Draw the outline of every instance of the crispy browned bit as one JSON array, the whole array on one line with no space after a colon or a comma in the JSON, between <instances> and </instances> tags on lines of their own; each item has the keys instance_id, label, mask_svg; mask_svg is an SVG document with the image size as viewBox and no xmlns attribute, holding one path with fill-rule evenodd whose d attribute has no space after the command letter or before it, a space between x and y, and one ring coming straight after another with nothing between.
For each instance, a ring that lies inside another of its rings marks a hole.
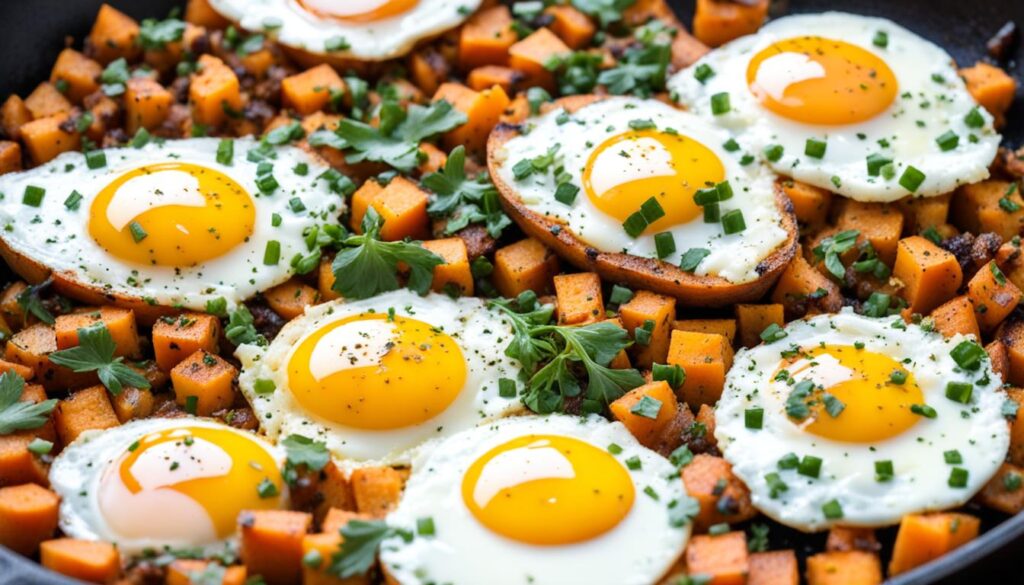
<instances>
[{"instance_id":1,"label":"crispy browned bit","mask_svg":"<svg viewBox=\"0 0 1024 585\"><path fill-rule=\"evenodd\" d=\"M476 224L465 227L454 235L465 241L468 257L471 262L480 256L493 253L496 248L496 240L489 235L485 226Z\"/></svg>"},{"instance_id":2,"label":"crispy browned bit","mask_svg":"<svg viewBox=\"0 0 1024 585\"><path fill-rule=\"evenodd\" d=\"M1005 62L1011 58L1016 49L1019 44L1020 38L1020 33L1015 21L1007 21L986 43L987 53L994 59L1001 62Z\"/></svg>"},{"instance_id":3,"label":"crispy browned bit","mask_svg":"<svg viewBox=\"0 0 1024 585\"><path fill-rule=\"evenodd\" d=\"M245 303L253 316L255 329L269 341L273 340L286 322L274 311L268 306L262 298L258 298Z\"/></svg>"},{"instance_id":4,"label":"crispy browned bit","mask_svg":"<svg viewBox=\"0 0 1024 585\"><path fill-rule=\"evenodd\" d=\"M955 256L963 271L963 278L964 282L968 281L978 270L994 258L1002 243L1002 239L999 235L992 233L984 233L976 235L966 232L942 241L941 246Z\"/></svg>"}]
</instances>

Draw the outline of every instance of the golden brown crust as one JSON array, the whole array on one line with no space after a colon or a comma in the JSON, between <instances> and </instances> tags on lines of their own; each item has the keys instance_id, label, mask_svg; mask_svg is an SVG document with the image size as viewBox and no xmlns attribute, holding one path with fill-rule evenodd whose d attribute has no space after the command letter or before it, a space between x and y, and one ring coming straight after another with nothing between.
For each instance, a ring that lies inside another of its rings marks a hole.
<instances>
[{"instance_id":1,"label":"golden brown crust","mask_svg":"<svg viewBox=\"0 0 1024 585\"><path fill-rule=\"evenodd\" d=\"M782 218L782 227L787 231L788 239L758 265L757 270L760 275L756 280L737 284L716 276L700 276L683 271L678 266L657 260L620 253L601 252L587 244L559 222L530 210L520 199L514 187L501 180L497 153L507 141L519 135L521 129L517 124L500 123L491 134L488 143L488 168L492 179L497 187L504 210L527 234L539 240L580 269L596 271L604 279L675 297L682 304L688 306L719 307L758 299L768 291L794 256L797 248L798 229L791 203L777 183L775 187L776 202ZM552 104L572 112L604 98L600 96L586 95L563 98Z\"/></svg>"}]
</instances>

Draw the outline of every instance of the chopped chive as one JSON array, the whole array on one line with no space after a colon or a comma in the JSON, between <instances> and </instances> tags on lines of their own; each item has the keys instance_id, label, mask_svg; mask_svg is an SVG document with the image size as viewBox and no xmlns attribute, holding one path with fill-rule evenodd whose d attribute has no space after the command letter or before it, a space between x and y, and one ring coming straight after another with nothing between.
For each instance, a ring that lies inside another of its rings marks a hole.
<instances>
[{"instance_id":1,"label":"chopped chive","mask_svg":"<svg viewBox=\"0 0 1024 585\"><path fill-rule=\"evenodd\" d=\"M517 394L517 385L515 380L508 378L499 378L498 382L499 390L499 396L503 398L514 398Z\"/></svg>"},{"instance_id":2,"label":"chopped chive","mask_svg":"<svg viewBox=\"0 0 1024 585\"><path fill-rule=\"evenodd\" d=\"M635 238L642 234L648 227L648 223L641 212L637 211L630 215L622 225L625 232L631 237Z\"/></svg>"},{"instance_id":3,"label":"chopped chive","mask_svg":"<svg viewBox=\"0 0 1024 585\"><path fill-rule=\"evenodd\" d=\"M271 498L279 495L279 491L275 483L274 483L268 478L264 478L257 487L257 492L260 498L263 499Z\"/></svg>"},{"instance_id":4,"label":"chopped chive","mask_svg":"<svg viewBox=\"0 0 1024 585\"><path fill-rule=\"evenodd\" d=\"M883 166L892 163L892 159L879 153L869 155L866 159L867 171L869 176L879 176Z\"/></svg>"},{"instance_id":5,"label":"chopped chive","mask_svg":"<svg viewBox=\"0 0 1024 585\"><path fill-rule=\"evenodd\" d=\"M966 370L975 371L979 369L987 355L987 353L983 347L977 343L969 340L964 340L950 351L950 355L956 364L960 367Z\"/></svg>"},{"instance_id":6,"label":"chopped chive","mask_svg":"<svg viewBox=\"0 0 1024 585\"><path fill-rule=\"evenodd\" d=\"M963 464L963 460L962 456L958 450L950 450L943 453L944 460L946 464L955 465Z\"/></svg>"},{"instance_id":7,"label":"chopped chive","mask_svg":"<svg viewBox=\"0 0 1024 585\"><path fill-rule=\"evenodd\" d=\"M662 407L662 401L645 395L629 409L631 413L644 418L653 419L657 419Z\"/></svg>"},{"instance_id":8,"label":"chopped chive","mask_svg":"<svg viewBox=\"0 0 1024 585\"><path fill-rule=\"evenodd\" d=\"M808 477L817 478L819 477L822 463L822 459L814 456L806 455L801 459L797 468L797 473Z\"/></svg>"},{"instance_id":9,"label":"chopped chive","mask_svg":"<svg viewBox=\"0 0 1024 585\"><path fill-rule=\"evenodd\" d=\"M77 190L73 190L65 200L64 205L68 210L75 211L79 209L83 197Z\"/></svg>"},{"instance_id":10,"label":"chopped chive","mask_svg":"<svg viewBox=\"0 0 1024 585\"><path fill-rule=\"evenodd\" d=\"M771 162L778 162L782 157L784 153L784 147L777 144L773 144L765 148L763 152L765 158Z\"/></svg>"},{"instance_id":11,"label":"chopped chive","mask_svg":"<svg viewBox=\"0 0 1024 585\"><path fill-rule=\"evenodd\" d=\"M766 483L770 490L769 494L772 499L776 499L779 494L788 490L788 486L782 479L778 472L768 472L764 478Z\"/></svg>"},{"instance_id":12,"label":"chopped chive","mask_svg":"<svg viewBox=\"0 0 1024 585\"><path fill-rule=\"evenodd\" d=\"M143 127L140 127L135 134L131 141L132 148L140 149L150 142L151 136L147 129Z\"/></svg>"},{"instance_id":13,"label":"chopped chive","mask_svg":"<svg viewBox=\"0 0 1024 585\"><path fill-rule=\"evenodd\" d=\"M44 455L50 453L53 448L54 444L53 442L37 437L27 444L27 448L30 452L36 455Z\"/></svg>"},{"instance_id":14,"label":"chopped chive","mask_svg":"<svg viewBox=\"0 0 1024 585\"><path fill-rule=\"evenodd\" d=\"M617 285L613 285L609 299L610 303L620 305L625 303L632 299L633 295L633 291L631 289L615 284Z\"/></svg>"},{"instance_id":15,"label":"chopped chive","mask_svg":"<svg viewBox=\"0 0 1024 585\"><path fill-rule=\"evenodd\" d=\"M607 450L610 454L617 455L623 453L623 448L616 443L612 443L608 445Z\"/></svg>"},{"instance_id":16,"label":"chopped chive","mask_svg":"<svg viewBox=\"0 0 1024 585\"><path fill-rule=\"evenodd\" d=\"M712 203L709 203L703 206L703 219L704 223L717 223L720 221L721 215L720 205L716 202Z\"/></svg>"},{"instance_id":17,"label":"chopped chive","mask_svg":"<svg viewBox=\"0 0 1024 585\"><path fill-rule=\"evenodd\" d=\"M291 210L296 213L300 213L306 210L305 206L300 197L294 197L289 200L289 206Z\"/></svg>"},{"instance_id":18,"label":"chopped chive","mask_svg":"<svg viewBox=\"0 0 1024 585\"><path fill-rule=\"evenodd\" d=\"M129 225L129 230L134 242L138 243L142 241L148 237L148 234L144 228L136 221L132 221Z\"/></svg>"},{"instance_id":19,"label":"chopped chive","mask_svg":"<svg viewBox=\"0 0 1024 585\"><path fill-rule=\"evenodd\" d=\"M105 167L107 164L105 153L101 150L93 150L85 153L85 159L87 167L93 170Z\"/></svg>"},{"instance_id":20,"label":"chopped chive","mask_svg":"<svg viewBox=\"0 0 1024 585\"><path fill-rule=\"evenodd\" d=\"M788 333L777 323L770 323L760 334L760 339L766 343L771 343L782 339L788 336Z\"/></svg>"},{"instance_id":21,"label":"chopped chive","mask_svg":"<svg viewBox=\"0 0 1024 585\"><path fill-rule=\"evenodd\" d=\"M927 418L933 419L937 417L937 411L933 408L925 404L912 404L910 407L911 412L920 416Z\"/></svg>"},{"instance_id":22,"label":"chopped chive","mask_svg":"<svg viewBox=\"0 0 1024 585\"><path fill-rule=\"evenodd\" d=\"M728 180L725 180L715 185L715 190L718 196L718 201L725 201L733 197L734 192Z\"/></svg>"},{"instance_id":23,"label":"chopped chive","mask_svg":"<svg viewBox=\"0 0 1024 585\"><path fill-rule=\"evenodd\" d=\"M670 232L662 232L655 235L654 240L658 259L663 259L673 254L676 250L676 246L673 234Z\"/></svg>"},{"instance_id":24,"label":"chopped chive","mask_svg":"<svg viewBox=\"0 0 1024 585\"><path fill-rule=\"evenodd\" d=\"M906 382L908 375L906 371L902 370L894 370L890 375L889 381L893 384L898 385L902 385Z\"/></svg>"},{"instance_id":25,"label":"chopped chive","mask_svg":"<svg viewBox=\"0 0 1024 585\"><path fill-rule=\"evenodd\" d=\"M894 476L894 468L891 460L882 460L880 461L875 461L874 465L875 471L875 478L877 482L886 482L891 480Z\"/></svg>"},{"instance_id":26,"label":"chopped chive","mask_svg":"<svg viewBox=\"0 0 1024 585\"><path fill-rule=\"evenodd\" d=\"M958 146L959 140L959 136L951 130L950 130L936 138L936 143L939 147L941 151L949 151L954 149Z\"/></svg>"},{"instance_id":27,"label":"chopped chive","mask_svg":"<svg viewBox=\"0 0 1024 585\"><path fill-rule=\"evenodd\" d=\"M29 185L25 187L23 195L22 203L34 207L39 207L45 195L46 189L33 185Z\"/></svg>"},{"instance_id":28,"label":"chopped chive","mask_svg":"<svg viewBox=\"0 0 1024 585\"><path fill-rule=\"evenodd\" d=\"M763 428L763 421L764 409L759 407L755 408L750 408L745 410L744 415L745 428L758 430Z\"/></svg>"},{"instance_id":29,"label":"chopped chive","mask_svg":"<svg viewBox=\"0 0 1024 585\"><path fill-rule=\"evenodd\" d=\"M629 127L634 130L643 130L656 128L656 125L654 121L650 119L635 119L629 121L628 124Z\"/></svg>"},{"instance_id":30,"label":"chopped chive","mask_svg":"<svg viewBox=\"0 0 1024 585\"><path fill-rule=\"evenodd\" d=\"M973 384L966 382L948 382L946 386L946 397L958 403L966 404L970 402L973 390Z\"/></svg>"},{"instance_id":31,"label":"chopped chive","mask_svg":"<svg viewBox=\"0 0 1024 585\"><path fill-rule=\"evenodd\" d=\"M341 36L334 36L327 39L324 43L324 49L329 52L335 52L349 49L351 46L345 37Z\"/></svg>"},{"instance_id":32,"label":"chopped chive","mask_svg":"<svg viewBox=\"0 0 1024 585\"><path fill-rule=\"evenodd\" d=\"M834 520L843 518L843 510L837 499L833 499L822 506L822 511L826 519Z\"/></svg>"},{"instance_id":33,"label":"chopped chive","mask_svg":"<svg viewBox=\"0 0 1024 585\"><path fill-rule=\"evenodd\" d=\"M723 149L729 152L735 152L740 149L740 145L732 138L730 138L722 145Z\"/></svg>"},{"instance_id":34,"label":"chopped chive","mask_svg":"<svg viewBox=\"0 0 1024 585\"><path fill-rule=\"evenodd\" d=\"M967 469L955 467L951 470L948 481L949 487L961 488L966 487L968 481L969 473Z\"/></svg>"},{"instance_id":35,"label":"chopped chive","mask_svg":"<svg viewBox=\"0 0 1024 585\"><path fill-rule=\"evenodd\" d=\"M703 259L710 255L710 251L708 249L700 248L692 248L683 253L680 263L680 267L683 271L691 273L695 271Z\"/></svg>"},{"instance_id":36,"label":"chopped chive","mask_svg":"<svg viewBox=\"0 0 1024 585\"><path fill-rule=\"evenodd\" d=\"M654 197L649 197L641 206L640 211L648 224L652 223L665 216L665 212L659 201Z\"/></svg>"},{"instance_id":37,"label":"chopped chive","mask_svg":"<svg viewBox=\"0 0 1024 585\"><path fill-rule=\"evenodd\" d=\"M681 366L675 364L671 365L652 363L652 381L666 381L672 389L678 389L685 381L686 376L685 371Z\"/></svg>"},{"instance_id":38,"label":"chopped chive","mask_svg":"<svg viewBox=\"0 0 1024 585\"><path fill-rule=\"evenodd\" d=\"M916 168L908 165L905 169L899 180L899 184L913 194L917 190L924 181L926 177L925 174Z\"/></svg>"},{"instance_id":39,"label":"chopped chive","mask_svg":"<svg viewBox=\"0 0 1024 585\"><path fill-rule=\"evenodd\" d=\"M628 469L633 470L638 470L642 469L642 462L638 456L633 456L625 460L625 463Z\"/></svg>"},{"instance_id":40,"label":"chopped chive","mask_svg":"<svg viewBox=\"0 0 1024 585\"><path fill-rule=\"evenodd\" d=\"M795 453L789 453L780 458L777 464L778 468L783 470L796 469L799 465L800 461L798 457Z\"/></svg>"},{"instance_id":41,"label":"chopped chive","mask_svg":"<svg viewBox=\"0 0 1024 585\"><path fill-rule=\"evenodd\" d=\"M875 34L873 38L872 43L876 46L882 48L887 48L889 40L887 31L878 30Z\"/></svg>"},{"instance_id":42,"label":"chopped chive","mask_svg":"<svg viewBox=\"0 0 1024 585\"><path fill-rule=\"evenodd\" d=\"M580 189L579 187L569 182L558 184L554 196L556 200L570 207L574 202Z\"/></svg>"},{"instance_id":43,"label":"chopped chive","mask_svg":"<svg viewBox=\"0 0 1024 585\"><path fill-rule=\"evenodd\" d=\"M272 214L271 221L271 225L274 227L279 227L282 222L282 216L276 212Z\"/></svg>"},{"instance_id":44,"label":"chopped chive","mask_svg":"<svg viewBox=\"0 0 1024 585\"><path fill-rule=\"evenodd\" d=\"M434 536L436 531L434 521L432 517L417 518L417 527L416 531L419 536Z\"/></svg>"},{"instance_id":45,"label":"chopped chive","mask_svg":"<svg viewBox=\"0 0 1024 585\"><path fill-rule=\"evenodd\" d=\"M694 73L694 78L702 84L715 75L714 70L710 66L705 63L702 63L695 68Z\"/></svg>"},{"instance_id":46,"label":"chopped chive","mask_svg":"<svg viewBox=\"0 0 1024 585\"><path fill-rule=\"evenodd\" d=\"M976 106L970 110L964 119L964 123L970 128L980 128L984 126L985 120L978 107Z\"/></svg>"},{"instance_id":47,"label":"chopped chive","mask_svg":"<svg viewBox=\"0 0 1024 585\"><path fill-rule=\"evenodd\" d=\"M812 138L807 138L805 145L805 155L816 159L822 159L826 153L827 145L826 141L819 140Z\"/></svg>"},{"instance_id":48,"label":"chopped chive","mask_svg":"<svg viewBox=\"0 0 1024 585\"><path fill-rule=\"evenodd\" d=\"M710 99L711 103L711 110L713 115L722 115L728 113L731 109L730 97L728 92L723 92L712 95Z\"/></svg>"},{"instance_id":49,"label":"chopped chive","mask_svg":"<svg viewBox=\"0 0 1024 585\"><path fill-rule=\"evenodd\" d=\"M217 162L223 165L229 166L233 163L234 149L234 140L227 138L223 138L218 144L216 155Z\"/></svg>"},{"instance_id":50,"label":"chopped chive","mask_svg":"<svg viewBox=\"0 0 1024 585\"><path fill-rule=\"evenodd\" d=\"M269 240L266 245L263 261L264 265L277 265L280 259L281 249L280 241L275 240Z\"/></svg>"},{"instance_id":51,"label":"chopped chive","mask_svg":"<svg viewBox=\"0 0 1024 585\"><path fill-rule=\"evenodd\" d=\"M721 216L721 221L724 233L728 235L743 232L746 228L745 222L741 209L734 209Z\"/></svg>"}]
</instances>

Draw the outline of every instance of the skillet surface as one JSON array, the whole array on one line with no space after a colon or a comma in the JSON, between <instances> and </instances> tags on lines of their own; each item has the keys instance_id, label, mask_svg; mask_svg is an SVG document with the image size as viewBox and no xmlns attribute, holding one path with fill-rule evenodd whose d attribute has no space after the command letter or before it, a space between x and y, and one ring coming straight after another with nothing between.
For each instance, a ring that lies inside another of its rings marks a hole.
<instances>
[{"instance_id":1,"label":"skillet surface","mask_svg":"<svg viewBox=\"0 0 1024 585\"><path fill-rule=\"evenodd\" d=\"M1024 1L1016 0L772 0L772 16L837 10L888 18L945 48L960 64L969 65L986 56L985 42L1005 23L1012 20L1024 26ZM0 0L0 97L13 92L25 95L40 81L48 77L50 68L69 35L79 42L87 33L102 0ZM935 562L891 581L891 585L921 585L933 583L1023 583L1020 555L1024 552L1024 513L1011 519L979 509L973 511L982 517L985 532L976 540ZM0 585L29 584L64 585L73 582L43 569L38 565L0 547ZM824 534L809 535L773 526L771 538L773 548L792 547L811 554L824 548ZM179 0L107 0L135 18L162 17L173 7L184 3ZM1024 143L1024 90L1019 87L1016 100L1008 115L1009 125L1003 131L1004 143L1017 147ZM1016 48L1005 66L1019 81L1024 79L1024 63L1021 50ZM693 0L670 0L685 24L692 20ZM888 550L894 535L894 529L880 531L880 537Z\"/></svg>"}]
</instances>

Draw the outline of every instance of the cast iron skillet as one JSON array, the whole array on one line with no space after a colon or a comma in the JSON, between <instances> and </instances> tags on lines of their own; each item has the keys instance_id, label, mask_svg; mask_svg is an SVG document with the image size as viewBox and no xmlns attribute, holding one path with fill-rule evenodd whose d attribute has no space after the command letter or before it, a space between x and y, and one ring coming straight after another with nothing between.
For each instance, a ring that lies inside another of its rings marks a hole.
<instances>
[{"instance_id":1,"label":"cast iron skillet","mask_svg":"<svg viewBox=\"0 0 1024 585\"><path fill-rule=\"evenodd\" d=\"M773 0L772 15L838 10L888 18L941 45L961 64L971 64L985 56L985 42L1010 20L1024 25L1024 0ZM24 96L49 75L50 68L66 37L74 37L77 46L87 33L102 0L0 0L0 97L16 92ZM979 538L934 562L890 581L894 585L920 585L934 583L989 582L1010 583L1020 579L1020 553L1024 553L1024 514L1010 518L981 509L972 510L982 517L984 532ZM0 547L0 585L26 584L69 585L72 581L45 570L38 564ZM824 535L809 535L773 526L771 538L773 548L791 547L810 555L824 548ZM136 18L161 17L184 0L106 0ZM1024 108L1019 91L1009 117L1009 125L1003 132L1005 142L1016 147L1024 143ZM691 21L693 0L674 0L674 4L685 24ZM1019 51L1014 51L1010 62L1002 64L1019 80L1024 80L1024 65L1016 61ZM880 531L884 554L891 546L894 529Z\"/></svg>"}]
</instances>

